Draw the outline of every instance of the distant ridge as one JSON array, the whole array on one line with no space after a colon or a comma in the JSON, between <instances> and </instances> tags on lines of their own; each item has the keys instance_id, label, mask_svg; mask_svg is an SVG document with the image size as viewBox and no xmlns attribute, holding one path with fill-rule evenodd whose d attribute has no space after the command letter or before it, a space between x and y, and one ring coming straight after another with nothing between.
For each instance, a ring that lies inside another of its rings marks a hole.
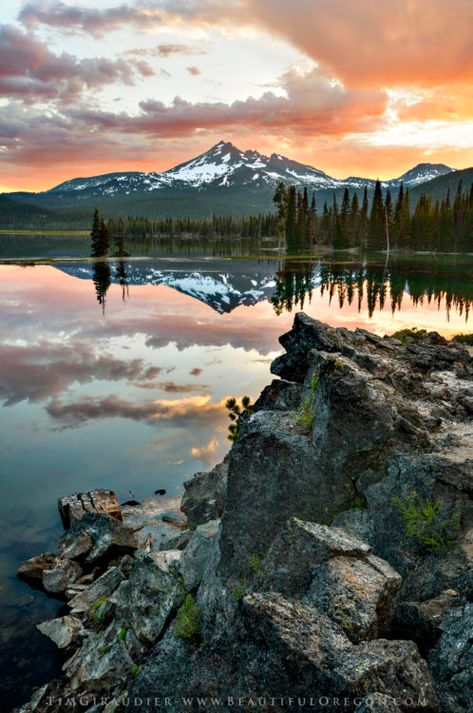
<instances>
[{"instance_id":1,"label":"distant ridge","mask_svg":"<svg viewBox=\"0 0 473 713\"><path fill-rule=\"evenodd\" d=\"M272 200L275 188L281 181L314 192L319 205L324 201L332 201L334 192L339 200L345 189L361 193L366 187L370 196L375 186L375 180L361 177L335 178L317 168L297 162L278 153L268 156L252 150L243 151L230 142L220 141L205 152L164 172L116 172L90 177L73 178L43 192L37 193L18 192L0 195L0 226L16 226L14 212L26 227L44 226L53 227L87 227L90 221L90 213L96 205L109 217L121 214L155 218L167 216L202 217L212 215L238 215L272 211L274 207ZM396 193L402 181L413 193L433 182L445 180L455 183L457 171L441 163L420 163L402 175L381 183ZM9 217L3 216L1 209L1 197L9 199ZM27 218L21 213L23 204L29 204L25 211ZM41 207L44 211L36 213L31 206Z\"/></svg>"}]
</instances>

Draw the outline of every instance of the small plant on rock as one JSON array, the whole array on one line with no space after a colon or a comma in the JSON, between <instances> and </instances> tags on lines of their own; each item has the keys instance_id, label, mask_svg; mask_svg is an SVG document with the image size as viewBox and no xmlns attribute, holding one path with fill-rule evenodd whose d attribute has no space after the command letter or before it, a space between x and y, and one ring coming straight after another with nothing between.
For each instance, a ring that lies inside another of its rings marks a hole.
<instances>
[{"instance_id":1,"label":"small plant on rock","mask_svg":"<svg viewBox=\"0 0 473 713\"><path fill-rule=\"evenodd\" d=\"M313 402L312 394L308 394L303 399L296 416L297 423L302 427L304 431L310 432L312 429L314 419Z\"/></svg>"},{"instance_id":2,"label":"small plant on rock","mask_svg":"<svg viewBox=\"0 0 473 713\"><path fill-rule=\"evenodd\" d=\"M261 558L259 554L255 553L254 552L250 559L250 566L252 573L256 576L259 571L261 567Z\"/></svg>"},{"instance_id":3,"label":"small plant on rock","mask_svg":"<svg viewBox=\"0 0 473 713\"><path fill-rule=\"evenodd\" d=\"M124 641L126 638L126 633L127 633L125 628L121 628L119 632L118 631L117 639L120 641Z\"/></svg>"},{"instance_id":4,"label":"small plant on rock","mask_svg":"<svg viewBox=\"0 0 473 713\"><path fill-rule=\"evenodd\" d=\"M201 642L200 621L200 606L194 600L191 594L187 593L183 604L177 613L173 631L175 636L191 642L197 644Z\"/></svg>"},{"instance_id":5,"label":"small plant on rock","mask_svg":"<svg viewBox=\"0 0 473 713\"><path fill-rule=\"evenodd\" d=\"M399 330L392 334L392 338L398 339L401 343L406 344L415 341L424 337L428 332L424 329L418 329L415 327L411 328L407 328Z\"/></svg>"},{"instance_id":6,"label":"small plant on rock","mask_svg":"<svg viewBox=\"0 0 473 713\"><path fill-rule=\"evenodd\" d=\"M408 536L422 546L429 552L440 552L454 545L456 539L454 534L458 521L456 514L447 516L444 511L440 500L421 499L414 490L408 497L402 500L396 496L392 501L398 510Z\"/></svg>"},{"instance_id":7,"label":"small plant on rock","mask_svg":"<svg viewBox=\"0 0 473 713\"><path fill-rule=\"evenodd\" d=\"M253 412L253 404L252 404L249 396L243 396L241 400L241 404L238 404L237 400L233 397L227 400L225 406L229 412L228 415L231 422L228 428L229 433L227 438L233 442L237 441L240 435L241 425L241 421L249 417Z\"/></svg>"}]
</instances>

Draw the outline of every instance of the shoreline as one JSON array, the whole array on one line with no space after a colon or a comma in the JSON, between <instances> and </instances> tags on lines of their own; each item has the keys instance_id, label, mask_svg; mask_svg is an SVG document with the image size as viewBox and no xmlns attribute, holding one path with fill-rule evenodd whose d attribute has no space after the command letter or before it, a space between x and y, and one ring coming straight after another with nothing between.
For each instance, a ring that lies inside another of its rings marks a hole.
<instances>
[{"instance_id":1,"label":"shoreline","mask_svg":"<svg viewBox=\"0 0 473 713\"><path fill-rule=\"evenodd\" d=\"M448 653L465 645L472 616L471 595L473 512L469 495L473 482L473 448L470 437L473 411L473 362L471 351L434 333L407 336L405 342L359 330L335 329L297 313L292 331L280 338L286 352L271 364L277 379L263 390L251 415L241 421L241 433L223 463L185 483L180 515L172 514L173 529L155 551L148 525L137 529L140 513L132 507L119 511L111 495L113 513L104 506L78 515L61 540L57 558L40 572L48 585L70 587L69 614L41 627L71 655L64 667L64 679L38 691L32 708L24 705L21 713L63 710L45 705L47 695L70 701L79 695L117 699L83 709L101 713L161 709L154 699L169 697L168 710L180 713L183 697L268 695L278 700L287 696L347 697L347 710L456 712L462 704L465 687L454 682L468 674ZM92 578L81 590L65 574L77 580ZM110 542L121 552L111 563ZM232 710L227 700L217 710ZM130 706L115 702L129 696ZM150 699L144 709L136 700ZM337 710L333 701L322 709ZM281 703L267 709L284 710ZM315 710L306 703L299 710Z\"/></svg>"}]
</instances>

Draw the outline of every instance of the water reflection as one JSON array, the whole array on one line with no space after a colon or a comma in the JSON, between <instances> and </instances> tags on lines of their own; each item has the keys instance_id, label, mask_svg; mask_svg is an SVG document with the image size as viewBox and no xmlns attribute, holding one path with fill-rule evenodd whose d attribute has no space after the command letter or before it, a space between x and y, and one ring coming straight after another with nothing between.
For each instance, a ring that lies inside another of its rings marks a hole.
<instances>
[{"instance_id":1,"label":"water reflection","mask_svg":"<svg viewBox=\"0 0 473 713\"><path fill-rule=\"evenodd\" d=\"M290 327L297 308L334 326L363 327L383 335L405 327L433 328L447 336L466 330L473 294L472 259L361 260L355 255L339 258L309 256L280 258L263 255L251 259L199 256L197 243L158 259L77 260L32 267L0 266L0 532L2 538L0 569L4 586L0 600L2 661L8 671L10 694L21 679L25 698L33 679L27 680L25 670L33 670L35 685L51 673L41 666L41 638L30 662L22 655L15 663L15 651L27 651L23 643L32 633L33 622L56 611L38 592L31 604L29 590L14 577L20 559L51 548L59 526L55 503L58 497L81 488L110 487L125 500L130 486L139 500L160 487L177 496L185 479L220 460L227 449L225 399L247 393L253 400L270 378L269 363L280 352L278 337Z\"/></svg>"}]
</instances>

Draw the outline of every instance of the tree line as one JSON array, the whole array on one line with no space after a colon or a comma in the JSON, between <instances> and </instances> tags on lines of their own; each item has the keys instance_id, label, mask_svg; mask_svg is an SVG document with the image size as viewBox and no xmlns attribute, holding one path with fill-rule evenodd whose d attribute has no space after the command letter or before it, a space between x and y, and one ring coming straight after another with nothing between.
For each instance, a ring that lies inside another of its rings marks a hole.
<instances>
[{"instance_id":1,"label":"tree line","mask_svg":"<svg viewBox=\"0 0 473 713\"><path fill-rule=\"evenodd\" d=\"M389 189L384 192L378 180L370 203L366 186L361 195L355 189L352 194L346 186L340 205L335 194L331 203L325 202L319 214L314 193L309 201L307 188L298 191L295 186L286 187L282 182L277 188L273 199L277 209L278 233L289 251L307 249L314 245L325 245L337 249L361 248L368 251L391 250L402 250L452 252L468 252L473 250L473 183L469 191L464 192L461 179L452 199L449 191L444 199L433 201L429 195L422 194L414 207L410 205L409 190L401 184L395 200Z\"/></svg>"}]
</instances>

